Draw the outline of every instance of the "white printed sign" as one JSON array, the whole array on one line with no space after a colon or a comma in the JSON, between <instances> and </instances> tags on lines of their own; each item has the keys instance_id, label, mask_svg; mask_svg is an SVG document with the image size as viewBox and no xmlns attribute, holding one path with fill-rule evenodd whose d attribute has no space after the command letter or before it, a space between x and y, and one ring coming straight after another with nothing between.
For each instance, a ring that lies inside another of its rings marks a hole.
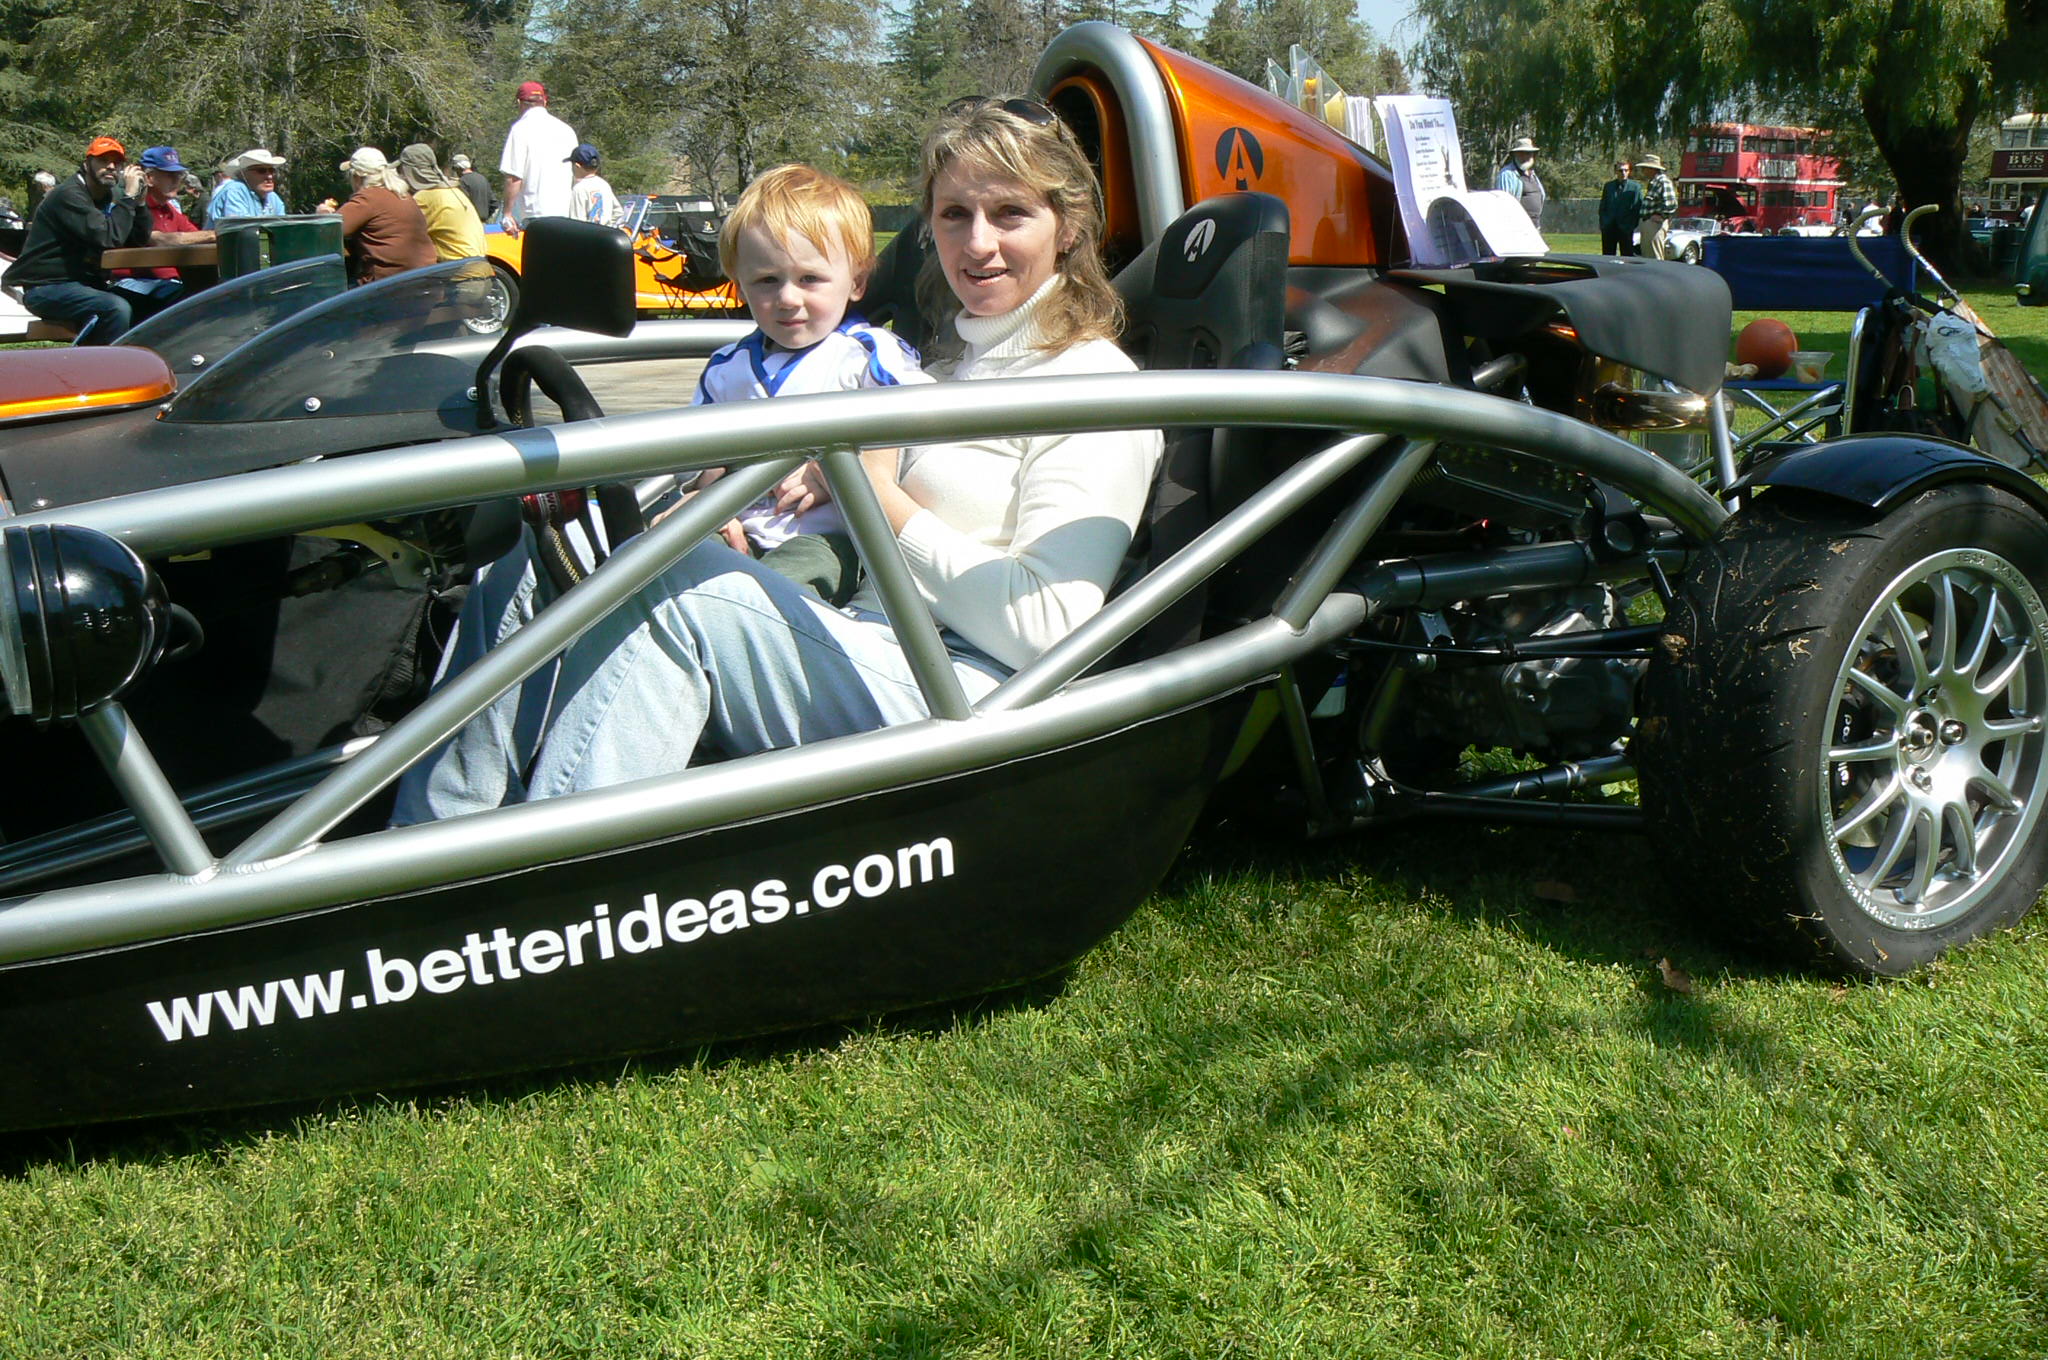
<instances>
[{"instance_id":1,"label":"white printed sign","mask_svg":"<svg viewBox=\"0 0 2048 1360\"><path fill-rule=\"evenodd\" d=\"M1384 131L1385 153L1395 177L1397 196L1413 263L1418 266L1460 265L1482 257L1547 253L1548 247L1513 196L1496 190L1473 192L1466 188L1454 111L1448 98L1382 95L1376 102Z\"/></svg>"}]
</instances>

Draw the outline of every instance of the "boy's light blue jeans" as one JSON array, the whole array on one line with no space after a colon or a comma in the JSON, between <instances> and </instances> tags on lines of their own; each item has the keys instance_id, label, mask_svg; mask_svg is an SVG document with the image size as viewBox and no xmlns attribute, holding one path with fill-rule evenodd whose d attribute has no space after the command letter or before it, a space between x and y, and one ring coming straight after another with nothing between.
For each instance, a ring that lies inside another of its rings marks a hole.
<instances>
[{"instance_id":1,"label":"boy's light blue jeans","mask_svg":"<svg viewBox=\"0 0 2048 1360\"><path fill-rule=\"evenodd\" d=\"M928 712L905 656L885 620L833 611L794 583L720 543L706 541L577 640L561 657L497 700L401 780L392 824L404 825L677 771L687 766L701 737L733 756L794 745L923 718ZM484 570L466 602L439 679L459 673L534 614L537 583L528 542ZM948 634L957 673L970 701L990 692L1007 671Z\"/></svg>"}]
</instances>

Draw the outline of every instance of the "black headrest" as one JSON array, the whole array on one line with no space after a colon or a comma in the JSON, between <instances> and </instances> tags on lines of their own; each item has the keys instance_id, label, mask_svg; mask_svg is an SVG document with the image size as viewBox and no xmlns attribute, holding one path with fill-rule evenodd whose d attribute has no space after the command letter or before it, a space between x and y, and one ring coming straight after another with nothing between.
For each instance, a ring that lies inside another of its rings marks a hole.
<instances>
[{"instance_id":1,"label":"black headrest","mask_svg":"<svg viewBox=\"0 0 2048 1360\"><path fill-rule=\"evenodd\" d=\"M880 254L862 299L856 305L857 310L872 325L890 327L896 335L921 352L929 346L929 328L917 304L916 283L927 253L922 231L915 224L899 233Z\"/></svg>"},{"instance_id":2,"label":"black headrest","mask_svg":"<svg viewBox=\"0 0 2048 1360\"><path fill-rule=\"evenodd\" d=\"M1272 195L1235 192L1205 200L1181 216L1119 274L1115 281L1129 312L1122 346L1141 367L1156 369L1241 367L1248 349L1270 345L1276 353L1284 341L1284 313L1290 226L1286 203Z\"/></svg>"}]
</instances>

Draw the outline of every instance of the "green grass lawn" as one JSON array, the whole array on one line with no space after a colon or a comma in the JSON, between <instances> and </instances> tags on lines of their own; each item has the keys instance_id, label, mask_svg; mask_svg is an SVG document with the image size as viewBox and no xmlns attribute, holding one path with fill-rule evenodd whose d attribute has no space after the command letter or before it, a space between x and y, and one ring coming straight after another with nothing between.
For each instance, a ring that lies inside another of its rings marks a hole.
<instances>
[{"instance_id":1,"label":"green grass lawn","mask_svg":"<svg viewBox=\"0 0 2048 1360\"><path fill-rule=\"evenodd\" d=\"M973 1010L461 1091L5 1141L0 1201L0 1353L12 1356L966 1356L2013 1357L2048 1353L2048 1014L2048 935L2035 925L1970 950L1908 984L1846 987L1733 958L1669 908L1644 842L1419 824L1304 852L1219 833L1186 858L1162 893L1059 989ZM1661 958L1691 973L1690 992L1663 981Z\"/></svg>"}]
</instances>

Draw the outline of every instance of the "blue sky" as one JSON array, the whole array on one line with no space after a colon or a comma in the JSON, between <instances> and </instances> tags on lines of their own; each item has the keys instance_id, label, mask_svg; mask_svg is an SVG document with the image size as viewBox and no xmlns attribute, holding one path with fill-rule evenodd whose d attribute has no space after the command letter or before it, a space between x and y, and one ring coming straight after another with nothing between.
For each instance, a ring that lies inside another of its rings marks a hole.
<instances>
[{"instance_id":1,"label":"blue sky","mask_svg":"<svg viewBox=\"0 0 2048 1360\"><path fill-rule=\"evenodd\" d=\"M1404 23L1411 11L1410 0L1359 0L1357 11L1360 17L1371 26L1381 40L1388 43L1404 54L1419 36L1416 23Z\"/></svg>"}]
</instances>

